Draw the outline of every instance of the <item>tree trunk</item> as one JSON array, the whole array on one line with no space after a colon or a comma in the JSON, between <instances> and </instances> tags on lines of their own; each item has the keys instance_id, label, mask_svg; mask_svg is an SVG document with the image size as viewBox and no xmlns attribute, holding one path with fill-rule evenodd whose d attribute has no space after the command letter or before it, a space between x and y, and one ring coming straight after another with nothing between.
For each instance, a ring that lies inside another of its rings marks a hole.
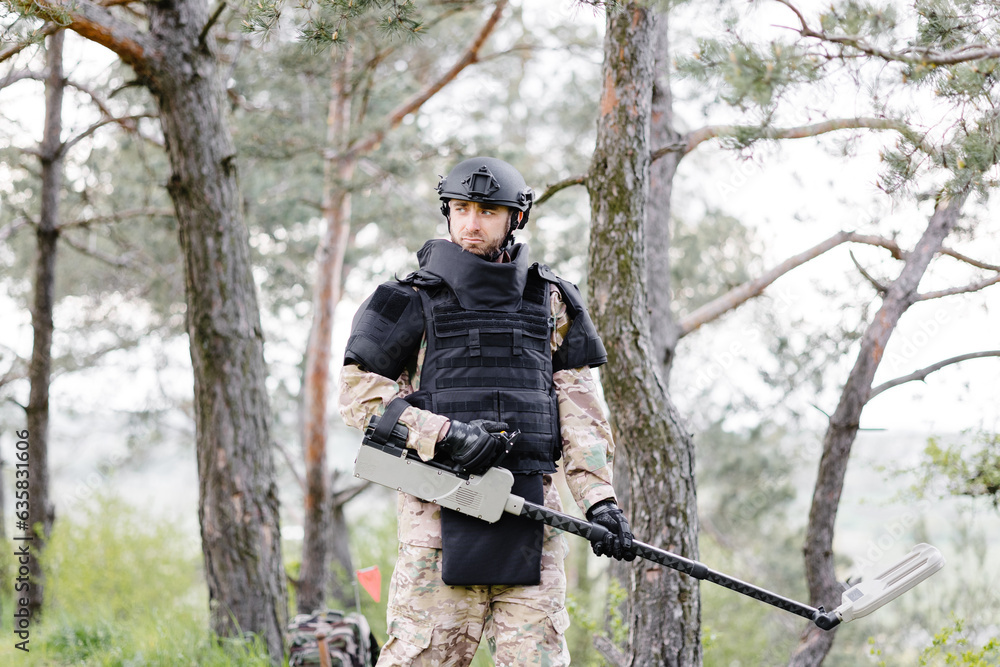
<instances>
[{"instance_id":1,"label":"tree trunk","mask_svg":"<svg viewBox=\"0 0 1000 667\"><path fill-rule=\"evenodd\" d=\"M349 483L354 477L347 471L334 471L329 480L330 488L328 507L328 525L327 530L329 534L341 538L332 540L329 557L331 566L335 564L345 573L346 578L342 580L334 579L329 588L331 597L347 607L354 596L354 564L350 551L349 536L349 527L344 509L349 501L358 494L358 487L340 488L342 484Z\"/></svg>"},{"instance_id":2,"label":"tree trunk","mask_svg":"<svg viewBox=\"0 0 1000 667\"><path fill-rule=\"evenodd\" d=\"M671 265L669 256L671 236L672 188L678 165L683 156L682 151L671 151L651 164L650 171L650 185L646 240L647 258L648 304L652 345L663 381L667 384L679 336L679 330L671 311L672 298ZM651 146L657 149L680 141L681 135L674 129L669 71L670 66L669 11L658 11L654 50L655 70L652 99Z\"/></svg>"},{"instance_id":3,"label":"tree trunk","mask_svg":"<svg viewBox=\"0 0 1000 667\"><path fill-rule=\"evenodd\" d=\"M50 500L48 454L49 408L55 279L55 267L59 229L59 203L63 180L62 109L65 86L62 61L65 32L59 31L48 37L45 124L41 149L42 187L39 223L37 229L37 251L34 300L32 313L33 345L29 369L30 392L27 412L30 452L28 472L29 504L29 528L34 535L29 563L31 585L27 592L28 608L32 618L37 618L43 609L45 580L40 561L54 522L54 509Z\"/></svg>"},{"instance_id":4,"label":"tree trunk","mask_svg":"<svg viewBox=\"0 0 1000 667\"><path fill-rule=\"evenodd\" d=\"M149 71L148 85L158 101L171 167L168 189L176 207L185 266L188 329L194 378L199 484L199 514L209 598L212 630L222 637L254 632L264 641L275 665L284 658L282 632L288 615L270 434L270 408L265 386L262 331L237 178L234 148L222 109L224 94L207 31L200 37L208 17L206 3L194 0L148 3L150 30L159 51Z\"/></svg>"},{"instance_id":5,"label":"tree trunk","mask_svg":"<svg viewBox=\"0 0 1000 667\"><path fill-rule=\"evenodd\" d=\"M314 290L313 319L306 356L306 381L304 389L304 440L306 479L303 555L297 606L300 613L306 613L322 606L329 586L331 555L339 534L346 545L346 533L334 532L329 513L330 490L327 483L326 458L327 411L334 311L341 297L344 260L350 233L351 196L348 190L357 158L349 156L325 161L323 211L326 231L317 250L317 278ZM348 80L352 67L351 50L344 52L333 49L334 58L327 133L327 149L339 155L346 146L350 124L351 93ZM342 520L339 527L347 527Z\"/></svg>"},{"instance_id":6,"label":"tree trunk","mask_svg":"<svg viewBox=\"0 0 1000 667\"><path fill-rule=\"evenodd\" d=\"M901 316L914 302L918 286L930 261L958 220L968 192L962 192L951 198L944 197L939 201L926 229L913 252L909 253L899 277L890 285L879 310L865 332L856 362L849 376L824 438L823 451L813 497L804 549L807 581L812 605L832 609L838 606L843 588L837 581L834 568L833 537L836 518L851 450L858 431L862 411L871 394L872 382L887 343ZM789 664L801 667L821 664L832 646L836 634L808 625Z\"/></svg>"},{"instance_id":7,"label":"tree trunk","mask_svg":"<svg viewBox=\"0 0 1000 667\"><path fill-rule=\"evenodd\" d=\"M691 440L668 396L652 349L646 285L646 203L649 187L650 126L653 85L653 46L656 20L651 10L633 2L619 12L608 12L605 42L604 80L595 152L587 181L591 201L592 221L589 257L590 308L608 351L608 365L602 369L602 381L611 411L615 436L628 469L632 501L626 509L637 538L692 558L697 558L697 515ZM699 638L700 608L696 580L643 560L632 565L628 590L629 662L635 665L699 665L702 656Z\"/></svg>"}]
</instances>

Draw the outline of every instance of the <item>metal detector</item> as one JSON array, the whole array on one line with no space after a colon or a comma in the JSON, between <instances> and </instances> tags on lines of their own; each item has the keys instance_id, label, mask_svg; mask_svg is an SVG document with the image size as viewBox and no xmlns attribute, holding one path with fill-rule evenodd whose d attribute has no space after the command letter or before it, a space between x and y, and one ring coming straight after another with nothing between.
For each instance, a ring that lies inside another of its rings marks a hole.
<instances>
[{"instance_id":1,"label":"metal detector","mask_svg":"<svg viewBox=\"0 0 1000 667\"><path fill-rule=\"evenodd\" d=\"M405 448L406 430L397 424L387 442L376 442L372 437L378 416L371 419L355 463L355 476L417 497L421 499L491 523L498 521L504 512L525 517L582 537L594 543L602 541L608 531L604 527L533 503L511 493L513 475L506 469L494 467L482 475L471 475L437 461L423 462L413 450ZM700 580L707 581L808 619L824 631L869 614L917 585L942 568L945 561L939 550L929 544L918 544L908 554L873 577L865 580L844 591L840 606L831 611L806 605L713 570L703 564L638 541L633 541L633 550L638 556L681 572ZM512 441L516 435L507 436Z\"/></svg>"}]
</instances>

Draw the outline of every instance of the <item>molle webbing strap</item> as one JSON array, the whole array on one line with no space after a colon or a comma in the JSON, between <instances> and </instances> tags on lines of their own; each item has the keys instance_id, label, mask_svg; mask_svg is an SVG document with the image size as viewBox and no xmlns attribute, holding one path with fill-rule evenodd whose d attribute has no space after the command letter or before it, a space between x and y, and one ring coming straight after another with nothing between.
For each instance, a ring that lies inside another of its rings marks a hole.
<instances>
[{"instance_id":1,"label":"molle webbing strap","mask_svg":"<svg viewBox=\"0 0 1000 667\"><path fill-rule=\"evenodd\" d=\"M479 329L470 329L468 332L468 349L471 357L480 357L481 355L480 333Z\"/></svg>"},{"instance_id":2,"label":"molle webbing strap","mask_svg":"<svg viewBox=\"0 0 1000 667\"><path fill-rule=\"evenodd\" d=\"M433 309L435 330L439 336L464 333L470 329L477 329L488 331L522 329L530 336L544 338L548 336L547 320L540 321L526 320L517 313L473 311L464 310L456 303L442 303L449 295L439 295ZM544 307L544 303L538 305Z\"/></svg>"},{"instance_id":3,"label":"molle webbing strap","mask_svg":"<svg viewBox=\"0 0 1000 667\"><path fill-rule=\"evenodd\" d=\"M493 398L476 401L464 401L444 402L439 405L439 409L444 413L477 413L484 412L489 413L498 411L497 401Z\"/></svg>"},{"instance_id":4,"label":"molle webbing strap","mask_svg":"<svg viewBox=\"0 0 1000 667\"><path fill-rule=\"evenodd\" d=\"M479 347L500 348L509 348L513 352L515 342L512 333L485 333L479 332ZM522 351L526 349L544 352L550 347L548 338L536 338L529 336L522 336L519 347ZM439 338L438 349L450 349L468 346L468 339L464 336L451 336Z\"/></svg>"},{"instance_id":5,"label":"molle webbing strap","mask_svg":"<svg viewBox=\"0 0 1000 667\"><path fill-rule=\"evenodd\" d=\"M437 383L438 389L471 388L483 387L488 388L525 389L543 391L548 388L543 381L533 378L506 378L502 377L482 378L469 377L467 378L441 378Z\"/></svg>"},{"instance_id":6,"label":"molle webbing strap","mask_svg":"<svg viewBox=\"0 0 1000 667\"><path fill-rule=\"evenodd\" d=\"M529 358L522 358L518 354L518 358L506 357L496 357L492 356L486 357L481 356L475 359L468 357L445 359L438 365L442 368L473 368L477 367L484 368L517 368L543 370L545 365L540 362Z\"/></svg>"}]
</instances>

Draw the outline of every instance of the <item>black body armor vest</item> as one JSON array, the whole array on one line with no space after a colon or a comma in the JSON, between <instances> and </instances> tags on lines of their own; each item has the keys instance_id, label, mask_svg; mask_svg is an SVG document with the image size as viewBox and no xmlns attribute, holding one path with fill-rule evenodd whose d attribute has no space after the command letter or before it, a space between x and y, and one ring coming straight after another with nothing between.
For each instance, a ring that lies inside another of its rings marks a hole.
<instances>
[{"instance_id":1,"label":"black body armor vest","mask_svg":"<svg viewBox=\"0 0 1000 667\"><path fill-rule=\"evenodd\" d=\"M511 429L520 429L523 435L500 464L515 474L514 493L534 502L543 503L543 473L554 472L562 451L553 371L605 364L607 355L576 286L555 276L546 266L529 265L527 247L515 244L508 263L489 263L446 240L431 240L417 253L420 269L403 280L382 284L357 312L344 360L394 380L407 368L412 374L421 339L426 339L425 357L420 373L419 390L403 399L414 406L464 422L482 419L506 422ZM450 585L534 585L539 584L543 525L507 513L493 525L442 508L443 581ZM558 286L572 323L555 355L551 349L552 320L549 294L552 284Z\"/></svg>"},{"instance_id":2,"label":"black body armor vest","mask_svg":"<svg viewBox=\"0 0 1000 667\"><path fill-rule=\"evenodd\" d=\"M557 403L553 382L549 281L540 276L537 265L528 266L526 246L515 246L511 263L486 263L450 241L429 241L418 254L421 270L409 278L419 286L425 324L426 350L420 377L420 390L406 400L423 408L462 422L484 419L506 422L511 429L521 429L521 436L501 465L515 473L553 473L561 453Z\"/></svg>"}]
</instances>

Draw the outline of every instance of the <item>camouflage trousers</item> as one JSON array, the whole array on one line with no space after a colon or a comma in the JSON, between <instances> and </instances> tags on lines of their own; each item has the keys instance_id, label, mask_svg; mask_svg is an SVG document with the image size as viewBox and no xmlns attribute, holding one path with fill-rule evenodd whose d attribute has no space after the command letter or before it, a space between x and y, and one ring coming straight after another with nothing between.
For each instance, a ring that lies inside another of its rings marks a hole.
<instances>
[{"instance_id":1,"label":"camouflage trousers","mask_svg":"<svg viewBox=\"0 0 1000 667\"><path fill-rule=\"evenodd\" d=\"M389 638L382 650L377 666L416 666L455 667L469 665L484 635L497 667L533 665L558 667L571 664L564 635L570 621L565 607L566 581L563 563L568 549L565 536L546 526L543 548L540 585L534 586L447 586L441 580L441 550L401 544L390 587L388 612Z\"/></svg>"}]
</instances>

